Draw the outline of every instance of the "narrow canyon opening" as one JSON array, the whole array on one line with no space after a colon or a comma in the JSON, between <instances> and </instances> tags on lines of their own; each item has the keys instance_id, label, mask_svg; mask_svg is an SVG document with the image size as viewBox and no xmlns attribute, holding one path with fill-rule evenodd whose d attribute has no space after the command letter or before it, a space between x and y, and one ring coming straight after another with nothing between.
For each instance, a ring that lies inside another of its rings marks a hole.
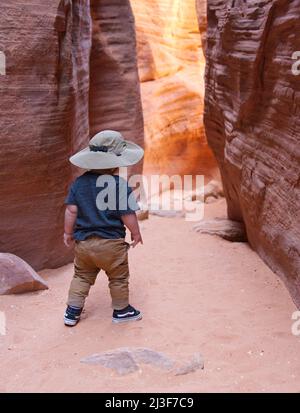
<instances>
[{"instance_id":1,"label":"narrow canyon opening","mask_svg":"<svg viewBox=\"0 0 300 413\"><path fill-rule=\"evenodd\" d=\"M204 94L204 78L205 60L203 46L203 41L200 34L195 0L180 1L147 1L131 0L136 29L138 66L141 88L142 102L145 126L145 149L144 170L145 174L189 175L204 174L207 180L219 178L218 169L214 158L206 140L203 122ZM205 19L206 10L202 10Z\"/></svg>"}]
</instances>

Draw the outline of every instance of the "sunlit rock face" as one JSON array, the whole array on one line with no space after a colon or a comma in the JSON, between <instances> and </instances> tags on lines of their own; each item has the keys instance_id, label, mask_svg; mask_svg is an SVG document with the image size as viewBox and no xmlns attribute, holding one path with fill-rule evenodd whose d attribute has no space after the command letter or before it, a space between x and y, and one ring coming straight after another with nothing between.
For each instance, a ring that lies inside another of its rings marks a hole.
<instances>
[{"instance_id":1,"label":"sunlit rock face","mask_svg":"<svg viewBox=\"0 0 300 413\"><path fill-rule=\"evenodd\" d=\"M27 261L36 269L58 266L71 261L73 253L64 247L62 240L63 230L64 200L68 186L76 171L72 171L68 159L71 154L85 146L93 133L103 128L118 129L127 138L143 144L143 123L138 81L133 17L129 1L123 0L101 0L101 2L81 0L55 0L48 2L41 0L24 1L18 0L8 0L1 3L0 24L0 50L6 54L6 76L0 76L0 124L1 136L0 169L1 182L0 197L0 251L12 253ZM141 172L141 164L136 168Z\"/></svg>"},{"instance_id":2,"label":"sunlit rock face","mask_svg":"<svg viewBox=\"0 0 300 413\"><path fill-rule=\"evenodd\" d=\"M206 141L202 119L203 115L204 69L205 62L198 25L195 0L131 0L136 23L138 54L138 62L141 85L145 124L145 140L146 150L144 166L145 173L189 174L204 173L209 176L213 176L215 172L215 162Z\"/></svg>"},{"instance_id":3,"label":"sunlit rock face","mask_svg":"<svg viewBox=\"0 0 300 413\"><path fill-rule=\"evenodd\" d=\"M228 214L231 219L245 221L249 242L270 267L284 279L296 303L300 306L300 140L299 108L300 90L300 76L292 73L294 51L300 51L300 38L295 34L300 32L300 0L275 2L265 1L255 2L210 0L208 4L208 22L206 56L207 60L206 77L205 122L207 138L218 160L223 180L224 189L228 204Z\"/></svg>"}]
</instances>

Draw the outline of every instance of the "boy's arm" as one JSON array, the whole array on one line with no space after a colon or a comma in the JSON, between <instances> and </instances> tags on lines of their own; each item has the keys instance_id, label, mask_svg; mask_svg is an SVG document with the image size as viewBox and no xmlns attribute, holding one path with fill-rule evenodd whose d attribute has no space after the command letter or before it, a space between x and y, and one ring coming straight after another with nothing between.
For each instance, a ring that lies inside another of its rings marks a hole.
<instances>
[{"instance_id":1,"label":"boy's arm","mask_svg":"<svg viewBox=\"0 0 300 413\"><path fill-rule=\"evenodd\" d=\"M131 246L134 247L139 243L143 244L142 236L141 235L137 218L136 213L132 212L134 213L124 214L120 217L125 226L130 230L131 234L131 238L132 242Z\"/></svg>"},{"instance_id":2,"label":"boy's arm","mask_svg":"<svg viewBox=\"0 0 300 413\"><path fill-rule=\"evenodd\" d=\"M77 216L78 209L76 205L67 205L65 212L64 234L64 242L67 247L70 247L73 242L74 242L73 235L74 227Z\"/></svg>"}]
</instances>

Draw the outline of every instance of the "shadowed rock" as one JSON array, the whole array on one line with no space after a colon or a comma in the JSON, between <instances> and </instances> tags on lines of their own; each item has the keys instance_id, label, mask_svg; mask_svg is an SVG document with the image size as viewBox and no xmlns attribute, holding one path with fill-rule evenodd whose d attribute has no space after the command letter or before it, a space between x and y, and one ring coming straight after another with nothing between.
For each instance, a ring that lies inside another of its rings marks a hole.
<instances>
[{"instance_id":1,"label":"shadowed rock","mask_svg":"<svg viewBox=\"0 0 300 413\"><path fill-rule=\"evenodd\" d=\"M220 237L229 241L236 242L247 242L247 237L244 225L240 222L223 219L214 219L210 220L205 220L198 223L192 228L197 232L204 233L202 234L216 235Z\"/></svg>"},{"instance_id":2,"label":"shadowed rock","mask_svg":"<svg viewBox=\"0 0 300 413\"><path fill-rule=\"evenodd\" d=\"M9 294L13 294L29 292L38 290L42 290L49 289L45 281L23 260L15 255L7 253L0 253L0 295Z\"/></svg>"}]
</instances>

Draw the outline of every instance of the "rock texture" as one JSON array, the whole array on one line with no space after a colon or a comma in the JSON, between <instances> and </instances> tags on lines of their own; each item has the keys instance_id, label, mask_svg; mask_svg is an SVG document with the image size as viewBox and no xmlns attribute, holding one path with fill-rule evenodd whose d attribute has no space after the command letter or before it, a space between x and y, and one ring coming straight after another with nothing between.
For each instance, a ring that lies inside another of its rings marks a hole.
<instances>
[{"instance_id":1,"label":"rock texture","mask_svg":"<svg viewBox=\"0 0 300 413\"><path fill-rule=\"evenodd\" d=\"M126 375L139 370L145 365L150 365L166 372L173 372L174 376L181 375L185 375L196 371L200 369L204 369L204 361L203 356L199 353L193 354L191 360L184 363L179 363L165 355L166 354L147 348L131 348L125 347L109 351L106 351L102 353L96 353L82 359L81 362L87 364L100 365L113 370L120 375Z\"/></svg>"},{"instance_id":2,"label":"rock texture","mask_svg":"<svg viewBox=\"0 0 300 413\"><path fill-rule=\"evenodd\" d=\"M29 262L35 269L59 266L72 260L72 252L65 248L62 241L64 207L63 203L70 181L78 171L72 171L68 159L71 154L85 146L89 138L96 130L108 127L119 129L129 139L143 143L143 123L136 63L135 41L133 18L129 2L125 0L104 0L100 2L80 0L42 1L7 0L1 7L0 22L0 49L6 56L6 76L0 76L0 122L1 138L0 169L1 181L0 202L1 230L0 251L14 253ZM140 164L136 170L142 170Z\"/></svg>"},{"instance_id":3,"label":"rock texture","mask_svg":"<svg viewBox=\"0 0 300 413\"><path fill-rule=\"evenodd\" d=\"M7 294L15 294L48 289L48 287L44 280L24 261L18 257L12 254L0 253L0 295Z\"/></svg>"},{"instance_id":4,"label":"rock texture","mask_svg":"<svg viewBox=\"0 0 300 413\"><path fill-rule=\"evenodd\" d=\"M202 119L203 112L204 84L199 79L203 78L205 64L199 32L196 13L195 0L131 0L136 22L139 72L140 76L145 123L145 143L146 149L144 167L145 173L188 174L202 173L211 176L216 176L216 164L206 140Z\"/></svg>"},{"instance_id":5,"label":"rock texture","mask_svg":"<svg viewBox=\"0 0 300 413\"><path fill-rule=\"evenodd\" d=\"M140 87L137 69L136 44L134 19L129 0L91 0L91 10L93 22L93 29L90 74L90 134L93 135L102 129L115 129L121 131L126 139L133 141L142 146L144 145L144 129L140 93ZM131 168L131 172L141 173L143 163L139 164Z\"/></svg>"},{"instance_id":6,"label":"rock texture","mask_svg":"<svg viewBox=\"0 0 300 413\"><path fill-rule=\"evenodd\" d=\"M216 156L221 170L230 219L243 221L246 225L247 235L251 245L271 268L284 279L297 305L300 306L300 164L299 140L300 132L299 117L300 77L292 74L292 65L296 62L291 58L294 52L300 50L300 39L296 34L300 29L300 1L266 1L255 2L210 0L208 4L208 23L206 56L207 60L206 75L205 124L208 141Z\"/></svg>"},{"instance_id":7,"label":"rock texture","mask_svg":"<svg viewBox=\"0 0 300 413\"><path fill-rule=\"evenodd\" d=\"M119 349L91 355L81 360L81 362L89 364L99 364L114 370L121 375L125 375L133 372L139 370L141 364L149 364L162 369L170 370L173 366L174 362L162 353L146 348L119 348Z\"/></svg>"}]
</instances>

